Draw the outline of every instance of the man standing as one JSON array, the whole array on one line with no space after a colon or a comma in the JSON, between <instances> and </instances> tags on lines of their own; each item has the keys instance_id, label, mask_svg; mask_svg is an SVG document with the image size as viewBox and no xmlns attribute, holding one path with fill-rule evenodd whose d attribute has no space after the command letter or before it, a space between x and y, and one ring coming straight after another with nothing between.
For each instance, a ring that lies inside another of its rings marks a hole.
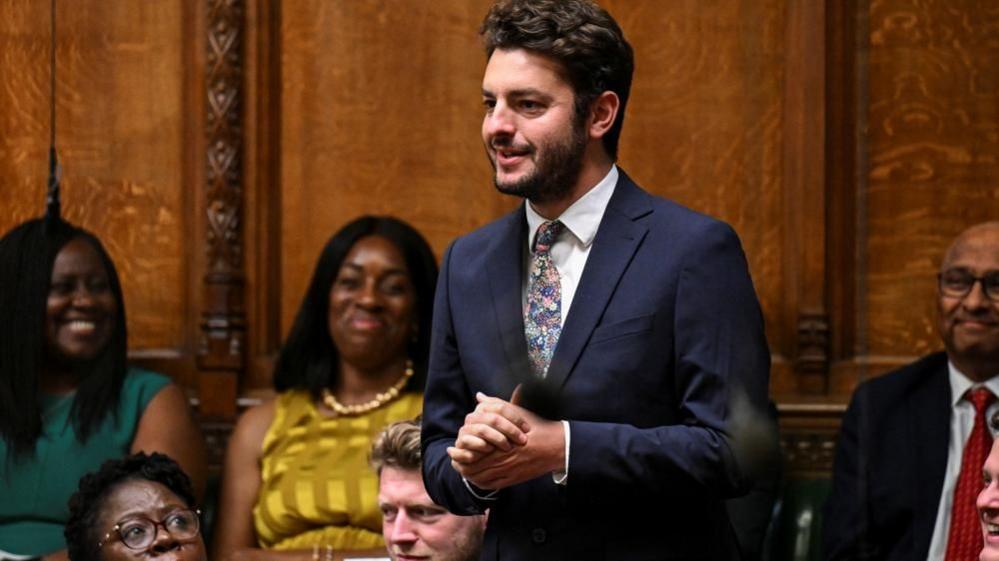
<instances>
[{"instance_id":1,"label":"man standing","mask_svg":"<svg viewBox=\"0 0 999 561\"><path fill-rule=\"evenodd\" d=\"M421 476L420 426L414 421L400 421L389 426L378 437L372 447L370 464L379 476L379 503L383 518L383 535L392 561L405 561L417 559L423 561L473 561L478 559L486 520L485 515L467 517L454 515L434 503L427 494Z\"/></svg>"},{"instance_id":2,"label":"man standing","mask_svg":"<svg viewBox=\"0 0 999 561\"><path fill-rule=\"evenodd\" d=\"M761 313L738 238L729 226L642 191L614 162L633 71L633 53L612 16L588 0L508 0L493 5L482 26L488 60L482 84L484 111L482 136L499 191L528 199L520 209L454 242L444 256L437 294L423 426L424 479L431 498L458 514L490 511L482 559L730 559L735 547L722 499L744 492L748 482L732 444L731 407L737 396L761 412L766 407L769 361Z\"/></svg>"},{"instance_id":3,"label":"man standing","mask_svg":"<svg viewBox=\"0 0 999 561\"><path fill-rule=\"evenodd\" d=\"M982 465L994 439L988 423L999 410L994 396L999 395L999 279L999 222L987 222L970 228L958 236L944 255L940 270L937 296L938 326L946 351L935 353L905 367L859 385L843 420L834 466L832 493L826 505L824 536L826 559L929 560L955 561L977 560L983 541L974 499L982 488Z\"/></svg>"}]
</instances>

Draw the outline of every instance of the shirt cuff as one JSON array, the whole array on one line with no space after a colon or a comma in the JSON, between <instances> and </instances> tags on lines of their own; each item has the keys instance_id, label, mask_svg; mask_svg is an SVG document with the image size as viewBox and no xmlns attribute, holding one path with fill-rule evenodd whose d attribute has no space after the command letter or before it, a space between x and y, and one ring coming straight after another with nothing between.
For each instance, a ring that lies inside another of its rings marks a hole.
<instances>
[{"instance_id":1,"label":"shirt cuff","mask_svg":"<svg viewBox=\"0 0 999 561\"><path fill-rule=\"evenodd\" d=\"M462 476L462 481L467 489L476 499L483 500L496 500L496 496L499 491L497 490L491 490L481 489L472 484Z\"/></svg>"},{"instance_id":2,"label":"shirt cuff","mask_svg":"<svg viewBox=\"0 0 999 561\"><path fill-rule=\"evenodd\" d=\"M567 485L569 466L570 436L570 432L569 421L563 420L564 433L565 449L565 463L564 470L552 472L552 479L555 484L563 486Z\"/></svg>"}]
</instances>

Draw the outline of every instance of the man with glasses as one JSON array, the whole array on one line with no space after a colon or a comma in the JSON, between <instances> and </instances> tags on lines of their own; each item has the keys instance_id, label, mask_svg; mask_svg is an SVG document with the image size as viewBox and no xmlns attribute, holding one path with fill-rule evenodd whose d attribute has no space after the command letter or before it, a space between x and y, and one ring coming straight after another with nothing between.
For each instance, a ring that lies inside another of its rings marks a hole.
<instances>
[{"instance_id":1,"label":"man with glasses","mask_svg":"<svg viewBox=\"0 0 999 561\"><path fill-rule=\"evenodd\" d=\"M843 421L834 467L832 492L827 503L824 534L826 559L937 560L949 561L977 559L982 547L982 536L974 501L982 486L982 465L994 439L990 421L999 411L999 285L999 221L975 225L958 236L943 257L937 288L938 329L946 351L929 355L901 369L859 385Z\"/></svg>"}]
</instances>

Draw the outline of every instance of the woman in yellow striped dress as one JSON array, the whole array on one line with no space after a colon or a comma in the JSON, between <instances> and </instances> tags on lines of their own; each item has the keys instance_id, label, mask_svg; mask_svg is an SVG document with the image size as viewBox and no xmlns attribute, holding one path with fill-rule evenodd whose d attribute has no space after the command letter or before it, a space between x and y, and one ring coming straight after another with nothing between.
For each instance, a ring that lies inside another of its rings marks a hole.
<instances>
[{"instance_id":1,"label":"woman in yellow striped dress","mask_svg":"<svg viewBox=\"0 0 999 561\"><path fill-rule=\"evenodd\" d=\"M288 338L276 362L273 382L278 396L248 410L237 423L227 450L214 560L272 559L309 561L337 550L382 549L381 517L377 503L378 480L366 465L373 438L389 423L414 417L421 412L430 333L430 320L438 266L429 245L412 227L392 217L363 217L342 228L326 243Z\"/></svg>"}]
</instances>

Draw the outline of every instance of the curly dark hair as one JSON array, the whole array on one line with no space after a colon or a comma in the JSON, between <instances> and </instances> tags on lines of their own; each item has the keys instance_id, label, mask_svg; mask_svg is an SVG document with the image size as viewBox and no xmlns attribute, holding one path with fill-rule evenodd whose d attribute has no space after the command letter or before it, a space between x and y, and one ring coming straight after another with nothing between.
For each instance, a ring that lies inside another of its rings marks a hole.
<instances>
[{"instance_id":1,"label":"curly dark hair","mask_svg":"<svg viewBox=\"0 0 999 561\"><path fill-rule=\"evenodd\" d=\"M408 224L396 218L383 216L363 216L346 225L329 239L321 253L307 291L298 311L288 337L279 354L275 366L273 381L275 389L280 392L291 389L307 389L316 397L322 389L333 386L338 376L338 352L329 331L329 293L343 262L355 243L364 237L373 235L385 238L396 246L402 255L415 290L417 331L415 340L409 343L407 351L414 367L414 375L407 384L405 391L421 393L425 384L430 342L431 320L438 268L432 249L418 231Z\"/></svg>"},{"instance_id":2,"label":"curly dark hair","mask_svg":"<svg viewBox=\"0 0 999 561\"><path fill-rule=\"evenodd\" d=\"M140 452L121 459L108 460L95 472L89 473L81 478L78 489L69 500L70 517L64 529L69 559L73 561L99 561L99 556L96 545L106 530L96 527L107 497L114 488L128 481L143 480L156 482L163 485L185 502L188 508L195 509L196 503L190 480L178 464L166 455L158 453L147 454Z\"/></svg>"},{"instance_id":3,"label":"curly dark hair","mask_svg":"<svg viewBox=\"0 0 999 561\"><path fill-rule=\"evenodd\" d=\"M619 26L607 11L589 0L500 0L489 10L480 29L488 58L496 50L524 49L545 55L560 62L574 91L575 97L574 107L577 120L584 119L594 101L605 91L613 91L620 99L620 107L615 123L602 140L607 154L615 161L634 69L634 55Z\"/></svg>"},{"instance_id":4,"label":"curly dark hair","mask_svg":"<svg viewBox=\"0 0 999 561\"><path fill-rule=\"evenodd\" d=\"M127 372L127 342L125 308L120 281L111 259L98 238L89 232L59 219L39 219L23 222L0 238L0 318L5 318L0 323L0 436L7 444L8 460L22 458L30 454L42 432L39 380L45 358L45 330L46 306L55 259L64 246L73 240L82 239L95 249L107 272L110 289L118 305L111 339L98 356L84 364L73 365L79 370L80 380L72 406L71 417L77 438L82 443L96 430L108 414L115 414L122 385Z\"/></svg>"}]
</instances>

